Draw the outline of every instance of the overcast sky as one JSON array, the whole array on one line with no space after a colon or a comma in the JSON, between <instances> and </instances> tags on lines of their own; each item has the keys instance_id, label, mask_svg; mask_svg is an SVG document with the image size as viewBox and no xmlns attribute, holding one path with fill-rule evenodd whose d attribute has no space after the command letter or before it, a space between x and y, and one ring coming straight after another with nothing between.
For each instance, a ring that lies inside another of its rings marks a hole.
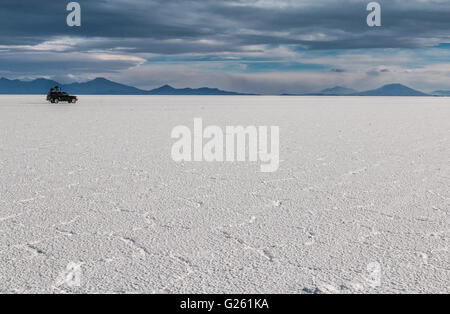
<instances>
[{"instance_id":1,"label":"overcast sky","mask_svg":"<svg viewBox=\"0 0 450 314\"><path fill-rule=\"evenodd\" d=\"M366 23L368 0L80 0L82 15L82 27L69 28L66 23L68 0L0 0L0 75L9 78L25 78L48 77L62 82L81 81L101 76L120 82L148 89L168 84L178 87L217 87L228 90L259 93L292 93L313 91L337 85L355 88L360 90L378 87L387 83L402 83L424 91L450 88L450 21L450 0L396 0L378 1L382 7L382 28L369 28Z\"/></svg>"}]
</instances>

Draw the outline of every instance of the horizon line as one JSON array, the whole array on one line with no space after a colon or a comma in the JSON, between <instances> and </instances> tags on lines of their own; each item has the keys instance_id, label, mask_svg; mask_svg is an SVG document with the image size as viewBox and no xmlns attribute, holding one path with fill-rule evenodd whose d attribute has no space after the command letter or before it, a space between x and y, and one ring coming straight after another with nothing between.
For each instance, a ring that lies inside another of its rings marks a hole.
<instances>
[{"instance_id":1,"label":"horizon line","mask_svg":"<svg viewBox=\"0 0 450 314\"><path fill-rule=\"evenodd\" d=\"M40 77L31 79L19 78L9 78L2 76L0 80L17 81L24 83L30 83L41 80L52 81L62 86L77 84L86 84L97 80L101 80L131 88L144 93L148 93L156 91L165 87L173 89L175 91L190 90L194 91L203 89L216 90L220 92L236 94L236 96L316 96L371 96L369 95L356 95L383 89L381 88L397 86L409 89L415 92L425 94L420 96L414 96L418 97L430 96L443 97L450 95L450 90L440 89L434 90L430 92L422 92L421 90L410 87L401 83L390 83L374 88L366 90L357 90L350 87L337 85L332 87L325 88L318 91L312 91L300 93L289 93L285 92L265 94L263 93L239 92L223 90L221 88L204 86L196 88L197 87L175 87L168 83L162 85L151 89L145 89L122 83L103 77L97 77L92 79L88 79L84 81L75 81L68 83L61 83L54 79L44 77ZM344 94L324 94L325 91L336 88L351 89L355 91L354 93ZM20 95L16 93L0 93L0 94L7 95ZM433 94L439 92L444 93L448 93L449 95L439 95ZM125 93L122 95L130 95ZM99 94L91 94L95 96ZM412 95L407 97L415 97Z\"/></svg>"}]
</instances>

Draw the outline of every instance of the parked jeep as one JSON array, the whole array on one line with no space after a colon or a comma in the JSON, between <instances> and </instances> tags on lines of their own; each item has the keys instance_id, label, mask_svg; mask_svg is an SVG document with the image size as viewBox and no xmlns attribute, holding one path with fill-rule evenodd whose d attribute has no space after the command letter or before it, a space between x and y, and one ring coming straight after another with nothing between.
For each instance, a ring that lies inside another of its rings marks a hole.
<instances>
[{"instance_id":1,"label":"parked jeep","mask_svg":"<svg viewBox=\"0 0 450 314\"><path fill-rule=\"evenodd\" d=\"M79 100L76 96L72 96L63 91L58 87L56 87L51 89L47 96L47 101L51 102L52 103L66 102L71 103L75 103Z\"/></svg>"}]
</instances>

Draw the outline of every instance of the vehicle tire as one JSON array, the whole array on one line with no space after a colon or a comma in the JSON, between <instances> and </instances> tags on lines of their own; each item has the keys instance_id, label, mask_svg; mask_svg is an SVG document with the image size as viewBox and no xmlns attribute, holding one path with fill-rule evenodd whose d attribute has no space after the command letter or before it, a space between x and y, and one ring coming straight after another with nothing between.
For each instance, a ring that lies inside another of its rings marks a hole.
<instances>
[{"instance_id":1,"label":"vehicle tire","mask_svg":"<svg viewBox=\"0 0 450 314\"><path fill-rule=\"evenodd\" d=\"M59 101L60 100L56 99L55 98L54 103L58 104L56 103L59 103Z\"/></svg>"}]
</instances>

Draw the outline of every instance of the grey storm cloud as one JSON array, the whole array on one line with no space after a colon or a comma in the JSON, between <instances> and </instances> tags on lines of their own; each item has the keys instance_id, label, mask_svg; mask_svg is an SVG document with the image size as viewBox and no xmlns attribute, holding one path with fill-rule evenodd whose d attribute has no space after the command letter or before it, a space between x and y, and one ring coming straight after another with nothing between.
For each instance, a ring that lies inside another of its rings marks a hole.
<instances>
[{"instance_id":1,"label":"grey storm cloud","mask_svg":"<svg viewBox=\"0 0 450 314\"><path fill-rule=\"evenodd\" d=\"M81 80L101 75L126 83L148 88L160 83L175 83L181 87L191 83L200 86L213 83L217 87L253 92L269 92L319 89L346 80L347 84L379 84L401 75L406 82L412 78L421 84L427 80L429 86L446 80L431 77L427 72L446 71L446 66L412 71L406 68L412 64L427 66L429 60L441 63L448 58L447 50L428 52L424 50L445 43L450 43L450 0L378 0L382 8L382 28L369 28L366 23L368 0L78 0L82 9L82 27L68 27L66 6L72 0L0 0L0 75L12 78L30 78L43 76L71 80ZM379 51L392 48L391 52L380 56ZM313 73L321 68L323 74ZM390 71L383 71L383 67L389 67Z\"/></svg>"},{"instance_id":2,"label":"grey storm cloud","mask_svg":"<svg viewBox=\"0 0 450 314\"><path fill-rule=\"evenodd\" d=\"M188 52L239 51L243 46L252 45L286 44L302 46L306 49L336 49L420 47L448 41L450 32L450 1L403 1L397 0L379 1L382 6L382 28L376 30L368 28L365 21L367 15L366 6L369 1L359 0L348 0L332 1L322 0L290 1L276 0L244 1L222 0L100 0L79 0L83 11L82 28L69 28L65 23L66 16L65 7L69 1L39 0L2 0L0 6L0 40L2 45L12 45L35 44L56 36L77 36L110 39L98 42L96 47L89 46L85 49L109 49L119 47L126 47L141 52L174 54ZM209 39L214 42L201 42Z\"/></svg>"}]
</instances>

